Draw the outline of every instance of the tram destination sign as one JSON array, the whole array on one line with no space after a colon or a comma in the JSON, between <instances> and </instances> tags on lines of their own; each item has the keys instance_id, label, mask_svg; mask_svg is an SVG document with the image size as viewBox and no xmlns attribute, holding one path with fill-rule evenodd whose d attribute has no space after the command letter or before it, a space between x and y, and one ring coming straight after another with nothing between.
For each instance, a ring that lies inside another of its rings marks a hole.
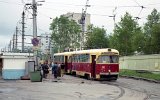
<instances>
[{"instance_id":1,"label":"tram destination sign","mask_svg":"<svg viewBox=\"0 0 160 100\"><path fill-rule=\"evenodd\" d=\"M111 52L103 52L100 54L105 55L117 55L119 53Z\"/></svg>"}]
</instances>

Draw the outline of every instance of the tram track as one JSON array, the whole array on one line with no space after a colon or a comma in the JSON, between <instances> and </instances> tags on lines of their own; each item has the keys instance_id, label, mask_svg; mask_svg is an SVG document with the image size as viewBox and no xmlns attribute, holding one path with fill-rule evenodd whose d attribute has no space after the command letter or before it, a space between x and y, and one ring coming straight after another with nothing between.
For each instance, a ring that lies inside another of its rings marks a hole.
<instances>
[{"instance_id":1,"label":"tram track","mask_svg":"<svg viewBox=\"0 0 160 100\"><path fill-rule=\"evenodd\" d=\"M120 90L120 94L116 97L112 100L116 100L122 97L123 97L124 93L125 95L125 90L117 84L107 83L106 82L104 83L103 81L99 83L104 84L111 85L116 87Z\"/></svg>"},{"instance_id":2,"label":"tram track","mask_svg":"<svg viewBox=\"0 0 160 100\"><path fill-rule=\"evenodd\" d=\"M146 89L144 89L144 94L145 92L146 96L143 100L147 100L150 99L151 95L152 94L148 94L148 91L147 93Z\"/></svg>"},{"instance_id":3,"label":"tram track","mask_svg":"<svg viewBox=\"0 0 160 100\"><path fill-rule=\"evenodd\" d=\"M117 100L122 97L123 97L125 93L125 89L127 89L138 92L143 93L146 95L143 99L144 100L149 100L152 94L149 94L146 89L144 89L141 91L142 90L133 89L133 88L121 85L119 85L119 84L115 82L116 83L111 82L107 81L109 82L105 81L104 82L100 82L101 84L105 84L109 85L114 86L120 89L120 94L112 100Z\"/></svg>"},{"instance_id":4,"label":"tram track","mask_svg":"<svg viewBox=\"0 0 160 100\"><path fill-rule=\"evenodd\" d=\"M120 98L125 94L125 90L121 87L117 86L120 90L121 91L119 95L115 98L112 100L116 100Z\"/></svg>"}]
</instances>

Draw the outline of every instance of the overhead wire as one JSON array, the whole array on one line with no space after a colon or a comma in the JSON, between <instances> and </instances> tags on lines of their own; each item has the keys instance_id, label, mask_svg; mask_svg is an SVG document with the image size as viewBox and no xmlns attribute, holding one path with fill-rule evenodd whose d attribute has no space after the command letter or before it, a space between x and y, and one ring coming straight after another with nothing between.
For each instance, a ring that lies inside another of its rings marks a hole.
<instances>
[{"instance_id":1,"label":"overhead wire","mask_svg":"<svg viewBox=\"0 0 160 100\"><path fill-rule=\"evenodd\" d=\"M160 3L154 3L145 5L143 6L151 6L156 5L160 5Z\"/></svg>"},{"instance_id":2,"label":"overhead wire","mask_svg":"<svg viewBox=\"0 0 160 100\"><path fill-rule=\"evenodd\" d=\"M139 6L117 6L117 8L126 7L141 7L141 9L139 13L138 12L138 16L141 20L141 18L144 18L142 17L140 18L139 16L141 15L142 11L144 8L149 8L146 6L159 5L160 3L150 4L142 6L135 0L132 0ZM22 2L23 4L16 3L10 2L8 2L0 0L1 4L2 3L12 4L21 5L25 4L24 0L22 0ZM111 8L116 6L110 6L96 5L91 5L91 7L104 7L108 8L106 7ZM61 3L62 7L63 5L70 6L85 6L83 5L79 5L71 4L67 4ZM53 17L51 17L40 12L39 11L40 15L42 15L46 17L51 19ZM109 18L109 15L105 15L101 14L103 15L99 14L92 14L90 15L103 16L108 16ZM28 15L26 16L29 16L29 14L32 14L28 9L24 11L29 12L27 13ZM45 2L48 3L52 3L50 2ZM17 24L19 22L18 20ZM67 10L62 10L65 11ZM28 19L30 18L25 18Z\"/></svg>"},{"instance_id":3,"label":"overhead wire","mask_svg":"<svg viewBox=\"0 0 160 100\"><path fill-rule=\"evenodd\" d=\"M141 6L141 9L137 16L135 17L137 21L138 20L142 18L139 17L142 12L143 9L147 7L145 7L139 4L136 0L131 0L134 1L140 8Z\"/></svg>"},{"instance_id":4,"label":"overhead wire","mask_svg":"<svg viewBox=\"0 0 160 100\"><path fill-rule=\"evenodd\" d=\"M59 3L59 4L51 2L45 2L45 3L53 5L54 3L54 5L63 6L77 6L75 7L79 6L82 7L86 5L79 5L73 4ZM102 7L111 8L115 7L115 6L111 6L99 5L89 5L92 7ZM138 6L117 6L117 7L121 8L119 7L140 7Z\"/></svg>"},{"instance_id":5,"label":"overhead wire","mask_svg":"<svg viewBox=\"0 0 160 100\"><path fill-rule=\"evenodd\" d=\"M13 2L9 2L0 0L0 3L13 4L17 5L21 5L23 4Z\"/></svg>"}]
</instances>

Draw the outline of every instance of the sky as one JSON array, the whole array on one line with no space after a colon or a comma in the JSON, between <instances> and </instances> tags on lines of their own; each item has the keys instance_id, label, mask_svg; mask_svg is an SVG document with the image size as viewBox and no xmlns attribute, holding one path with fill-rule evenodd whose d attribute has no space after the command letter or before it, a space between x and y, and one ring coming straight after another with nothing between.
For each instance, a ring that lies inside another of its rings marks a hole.
<instances>
[{"instance_id":1,"label":"sky","mask_svg":"<svg viewBox=\"0 0 160 100\"><path fill-rule=\"evenodd\" d=\"M141 26L143 26L146 21L147 15L149 15L154 8L156 8L160 13L160 1L158 0L89 0L88 4L92 6L87 8L87 13L91 14L91 24L92 24L99 27L104 27L107 31L108 34L112 32L114 27L114 22L112 17L108 17L111 16L116 15L115 19L115 23L118 23L125 13L128 12L134 17L138 17L142 19L136 20L140 25ZM32 0L0 0L0 50L4 48L7 48L10 41L13 37L14 32L15 34L16 26L17 26L19 31L18 34L18 42L20 42L21 42L21 22L22 12L25 8L24 9L24 5L27 3L32 3ZM59 17L60 15L68 13L68 12L73 13L80 13L82 12L82 8L85 8L85 5L87 0L45 0L45 2L38 2L43 0L35 0L39 3L37 4L43 4L40 6L38 6L37 11L37 35L39 35L45 33L51 33L50 29L49 31L50 24L55 17ZM25 19L25 34L28 35L33 35L32 30L32 10L28 8L27 12L25 9L25 14L26 14ZM30 43L32 37L26 36L25 38L25 42ZM22 44L18 43L19 48ZM30 44L26 44L26 46L32 45Z\"/></svg>"}]
</instances>

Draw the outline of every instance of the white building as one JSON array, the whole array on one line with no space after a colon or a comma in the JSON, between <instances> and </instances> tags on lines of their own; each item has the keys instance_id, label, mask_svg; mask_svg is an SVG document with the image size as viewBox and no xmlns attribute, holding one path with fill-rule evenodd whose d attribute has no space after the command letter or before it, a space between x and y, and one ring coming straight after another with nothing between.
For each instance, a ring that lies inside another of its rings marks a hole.
<instances>
[{"instance_id":1,"label":"white building","mask_svg":"<svg viewBox=\"0 0 160 100\"><path fill-rule=\"evenodd\" d=\"M81 39L82 39L80 43L81 46L80 49L83 49L85 41L86 41L86 34L85 34L89 25L91 24L90 21L90 14L86 14L85 19L85 20L84 24L85 22L84 26L86 27L82 28L82 24L80 24L81 16L82 18L82 13L69 13L62 15L64 16L71 20L71 19L76 21L77 23L77 24L81 25L81 28L83 32L84 30L84 34L82 31L81 35Z\"/></svg>"},{"instance_id":2,"label":"white building","mask_svg":"<svg viewBox=\"0 0 160 100\"><path fill-rule=\"evenodd\" d=\"M69 17L67 18L70 19L75 20L79 25L80 18L81 20L82 13L72 13L68 12L70 13L64 14L65 17ZM90 22L90 14L86 14L85 21L85 32L87 29L88 25L92 24ZM80 25L81 25L81 24L80 23Z\"/></svg>"},{"instance_id":3,"label":"white building","mask_svg":"<svg viewBox=\"0 0 160 100\"><path fill-rule=\"evenodd\" d=\"M46 34L41 34L40 41L40 50L41 50L43 54L48 54L50 52L51 38L51 34L44 33Z\"/></svg>"},{"instance_id":4,"label":"white building","mask_svg":"<svg viewBox=\"0 0 160 100\"><path fill-rule=\"evenodd\" d=\"M22 77L20 76L24 76L26 75L25 62L32 61L33 61L34 57L33 59L33 54L29 53L0 53L0 77L2 74L2 78L5 79L19 79Z\"/></svg>"}]
</instances>

